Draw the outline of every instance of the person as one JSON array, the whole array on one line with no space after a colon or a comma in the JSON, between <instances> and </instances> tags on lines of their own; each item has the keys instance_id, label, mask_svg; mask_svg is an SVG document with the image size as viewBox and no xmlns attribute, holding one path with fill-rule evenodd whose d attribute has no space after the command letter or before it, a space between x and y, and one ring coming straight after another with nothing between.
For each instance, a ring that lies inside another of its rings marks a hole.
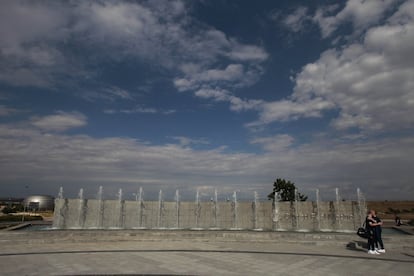
<instances>
[{"instance_id":1,"label":"person","mask_svg":"<svg viewBox=\"0 0 414 276\"><path fill-rule=\"evenodd\" d=\"M402 225L401 220L401 218L397 215L395 215L395 225L397 226L401 226Z\"/></svg>"},{"instance_id":2,"label":"person","mask_svg":"<svg viewBox=\"0 0 414 276\"><path fill-rule=\"evenodd\" d=\"M371 210L370 212L373 219L376 223L376 224L374 227L374 236L375 250L380 253L385 253L384 245L382 239L382 224L383 224L381 220L377 215L375 210Z\"/></svg>"},{"instance_id":3,"label":"person","mask_svg":"<svg viewBox=\"0 0 414 276\"><path fill-rule=\"evenodd\" d=\"M368 234L368 254L379 255L380 253L375 250L374 230L377 223L376 222L373 218L371 212L369 212L366 218L365 224L366 230Z\"/></svg>"}]
</instances>

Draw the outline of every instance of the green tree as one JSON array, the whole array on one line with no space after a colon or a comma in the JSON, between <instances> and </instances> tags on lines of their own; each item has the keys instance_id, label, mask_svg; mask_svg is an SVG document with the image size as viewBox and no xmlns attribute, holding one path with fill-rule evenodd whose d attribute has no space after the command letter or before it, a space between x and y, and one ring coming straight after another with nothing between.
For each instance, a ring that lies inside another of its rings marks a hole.
<instances>
[{"instance_id":1,"label":"green tree","mask_svg":"<svg viewBox=\"0 0 414 276\"><path fill-rule=\"evenodd\" d=\"M273 192L268 195L268 199L271 200L269 199L275 200L274 195L275 197L275 193L277 193L280 199L280 201L294 201L295 199L295 191L296 187L294 183L290 181L286 181L285 179L281 179L277 178L273 185ZM298 200L301 201L306 201L308 197L298 192Z\"/></svg>"},{"instance_id":2,"label":"green tree","mask_svg":"<svg viewBox=\"0 0 414 276\"><path fill-rule=\"evenodd\" d=\"M21 204L12 204L14 205L4 207L2 210L2 213L7 214L19 212L22 212L24 210L24 206Z\"/></svg>"},{"instance_id":3,"label":"green tree","mask_svg":"<svg viewBox=\"0 0 414 276\"><path fill-rule=\"evenodd\" d=\"M10 207L7 206L2 209L2 213L6 214L15 213L16 213L16 210Z\"/></svg>"}]
</instances>

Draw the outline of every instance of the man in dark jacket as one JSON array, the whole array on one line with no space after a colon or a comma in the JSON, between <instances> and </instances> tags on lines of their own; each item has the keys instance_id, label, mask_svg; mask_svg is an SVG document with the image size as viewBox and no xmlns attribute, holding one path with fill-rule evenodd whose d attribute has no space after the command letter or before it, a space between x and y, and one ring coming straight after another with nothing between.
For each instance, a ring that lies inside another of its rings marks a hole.
<instances>
[{"instance_id":1,"label":"man in dark jacket","mask_svg":"<svg viewBox=\"0 0 414 276\"><path fill-rule=\"evenodd\" d=\"M366 219L365 224L366 230L368 234L367 239L368 237L368 254L370 254L379 255L380 253L375 250L375 228L377 224L375 220L374 220L370 211L367 216Z\"/></svg>"},{"instance_id":2,"label":"man in dark jacket","mask_svg":"<svg viewBox=\"0 0 414 276\"><path fill-rule=\"evenodd\" d=\"M376 223L376 226L374 226L374 234L375 250L380 253L384 253L387 251L385 251L382 239L382 224L383 224L381 220L377 215L375 210L371 210L370 212L372 216Z\"/></svg>"}]
</instances>

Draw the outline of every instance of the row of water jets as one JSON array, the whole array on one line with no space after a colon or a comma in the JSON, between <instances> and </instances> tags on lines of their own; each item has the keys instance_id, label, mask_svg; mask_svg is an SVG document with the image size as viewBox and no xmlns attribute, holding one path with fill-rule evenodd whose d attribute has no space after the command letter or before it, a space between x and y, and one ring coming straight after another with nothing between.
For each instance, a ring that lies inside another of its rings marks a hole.
<instances>
[{"instance_id":1,"label":"row of water jets","mask_svg":"<svg viewBox=\"0 0 414 276\"><path fill-rule=\"evenodd\" d=\"M78 193L79 205L79 217L78 219L80 228L84 224L86 208L83 188L81 188ZM103 192L103 188L101 185L98 190L97 199L98 201L99 211L97 215L98 220L97 223L98 227L102 227L103 223L104 205ZM136 196L136 201L139 202L139 224L143 226L143 212L145 207L143 198L144 192L141 186ZM158 209L157 224L160 228L162 224L162 214L164 207L163 191L160 189L158 197ZM119 189L117 196L120 213L119 216L119 224L121 227L124 223L124 213L123 194L123 190ZM200 193L197 188L195 200L196 205L195 212L195 222L196 228L198 228L201 214ZM180 194L178 188L175 193L174 199L176 203L176 225L179 229L180 221ZM213 214L214 218L214 224L218 225L217 216L218 218L218 194L217 189L215 189L213 198L214 206ZM232 203L234 216L233 218L235 228L237 224L237 192L234 190ZM63 187L60 187L58 195L58 199L64 199L63 192ZM255 198L254 205L258 205L258 196L255 191ZM61 212L61 216L65 217L64 212Z\"/></svg>"},{"instance_id":2,"label":"row of water jets","mask_svg":"<svg viewBox=\"0 0 414 276\"><path fill-rule=\"evenodd\" d=\"M85 222L85 218L86 208L83 187L78 192L79 206L78 225L82 228ZM103 224L104 206L103 191L103 187L99 186L97 197L98 201L97 227L102 228ZM122 188L118 190L117 196L119 207L119 227L122 228L125 220L125 214ZM139 202L139 225L143 227L143 212L145 207L143 198L144 192L141 186L136 196L136 201ZM361 223L362 225L366 210L366 205L365 198L358 187L357 192L358 208L360 212ZM195 199L195 228L199 228L201 211L200 196L199 190L197 188ZM237 230L238 210L237 191L234 191L232 197L233 228ZM258 193L254 190L254 200L252 205L254 218L253 222L255 230L258 228L258 217L259 197ZM218 193L216 188L212 199L213 205L213 215L214 225L218 228L218 218L219 214L218 201ZM275 192L273 204L273 222L277 225L280 218L279 205L279 195ZM160 228L162 224L162 214L164 207L163 193L160 189L158 199L158 208L157 224ZM176 227L180 228L180 194L178 188L174 195L176 214ZM337 212L339 228L341 228L341 199L338 188L335 189ZM321 227L320 201L321 203L319 189L316 189L316 206L317 212L316 217L319 230ZM298 204L299 196L297 189L295 189L295 201L294 199L296 225L299 229L300 204ZM63 199L63 187L60 187L58 197L58 199Z\"/></svg>"}]
</instances>

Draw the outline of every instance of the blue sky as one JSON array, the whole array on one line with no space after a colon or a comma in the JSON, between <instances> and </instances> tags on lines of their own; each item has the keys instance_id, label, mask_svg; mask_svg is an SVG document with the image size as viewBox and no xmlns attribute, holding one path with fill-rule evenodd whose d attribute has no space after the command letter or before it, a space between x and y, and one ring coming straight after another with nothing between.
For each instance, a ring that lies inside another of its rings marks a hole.
<instances>
[{"instance_id":1,"label":"blue sky","mask_svg":"<svg viewBox=\"0 0 414 276\"><path fill-rule=\"evenodd\" d=\"M128 198L142 186L148 198L155 198L159 188L170 198L178 188L185 198L192 198L197 188L206 199L217 189L223 197L237 190L243 198L252 197L253 191L258 191L262 198L270 191L275 178L285 178L295 182L302 192L312 197L317 187L327 200L333 197L335 187L339 187L344 198L353 199L359 186L369 199L412 199L414 175L412 168L414 149L413 127L414 121L414 1L393 0L303 1L216 1L0 1L0 196L15 196L26 194L56 194L61 185L68 196L74 197L81 187L91 198L102 184L108 199L121 187Z\"/></svg>"}]
</instances>

